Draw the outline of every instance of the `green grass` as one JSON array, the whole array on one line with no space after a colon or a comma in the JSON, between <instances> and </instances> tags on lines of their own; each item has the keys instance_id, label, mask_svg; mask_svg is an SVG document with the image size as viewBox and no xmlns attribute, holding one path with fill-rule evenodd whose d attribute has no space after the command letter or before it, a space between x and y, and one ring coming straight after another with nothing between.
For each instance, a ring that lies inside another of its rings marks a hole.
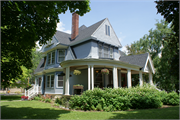
<instances>
[{"instance_id":1,"label":"green grass","mask_svg":"<svg viewBox=\"0 0 180 120\"><path fill-rule=\"evenodd\" d=\"M89 111L85 112L75 111L68 111L57 108L53 108L51 104L49 103L45 103L37 101L13 101L3 102L2 100L1 105L1 115L2 119L179 119L179 106L169 107L170 108L154 109L148 109L129 111L109 112L93 112Z\"/></svg>"},{"instance_id":2,"label":"green grass","mask_svg":"<svg viewBox=\"0 0 180 120\"><path fill-rule=\"evenodd\" d=\"M23 95L9 95L7 96L1 95L1 101L5 101L6 100L10 101L15 100L21 100L21 96Z\"/></svg>"}]
</instances>

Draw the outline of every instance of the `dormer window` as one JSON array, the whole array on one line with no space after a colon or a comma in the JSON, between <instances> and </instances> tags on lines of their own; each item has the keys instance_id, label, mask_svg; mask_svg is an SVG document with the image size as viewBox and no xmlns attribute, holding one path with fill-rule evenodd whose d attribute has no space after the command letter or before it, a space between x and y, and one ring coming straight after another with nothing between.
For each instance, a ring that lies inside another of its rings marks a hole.
<instances>
[{"instance_id":1,"label":"dormer window","mask_svg":"<svg viewBox=\"0 0 180 120\"><path fill-rule=\"evenodd\" d=\"M110 26L109 25L105 25L106 35L110 36Z\"/></svg>"},{"instance_id":2,"label":"dormer window","mask_svg":"<svg viewBox=\"0 0 180 120\"><path fill-rule=\"evenodd\" d=\"M54 64L55 62L55 51L48 53L48 66L50 64Z\"/></svg>"}]
</instances>

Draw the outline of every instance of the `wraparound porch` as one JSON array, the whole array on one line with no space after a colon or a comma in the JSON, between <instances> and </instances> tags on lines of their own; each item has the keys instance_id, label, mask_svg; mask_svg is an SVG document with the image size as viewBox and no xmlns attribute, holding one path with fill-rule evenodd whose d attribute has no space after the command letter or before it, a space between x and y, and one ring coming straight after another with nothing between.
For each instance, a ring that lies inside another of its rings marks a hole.
<instances>
[{"instance_id":1,"label":"wraparound porch","mask_svg":"<svg viewBox=\"0 0 180 120\"><path fill-rule=\"evenodd\" d=\"M141 70L141 66L132 65L124 62L114 60L110 60L92 59L80 59L78 60L69 60L61 63L61 65L64 69L64 73L65 73L63 89L65 95L70 95L70 89L71 91L70 84L70 75L72 75L72 71L76 69L81 70L86 70L86 73L82 72L88 76L83 80L85 80L84 84L87 84L87 88L84 90L90 90L95 88L93 87L108 87L109 84L112 84L111 87L116 88L120 87L124 87L122 83L123 78L122 75L124 76L125 74L126 82L127 82L125 87L127 86L129 89L132 85L132 81L131 76L133 74L139 74L139 83L141 87L143 84L143 78L142 76L144 72ZM100 75L100 70L102 69L105 68L109 70L111 74L107 75ZM153 84L152 72L150 71L148 72L149 76L149 83L152 84ZM101 76L98 84L98 74ZM78 78L78 76L76 76L77 79L81 79L81 77ZM73 82L71 80L71 88L72 86ZM71 79L75 79L73 75Z\"/></svg>"}]
</instances>

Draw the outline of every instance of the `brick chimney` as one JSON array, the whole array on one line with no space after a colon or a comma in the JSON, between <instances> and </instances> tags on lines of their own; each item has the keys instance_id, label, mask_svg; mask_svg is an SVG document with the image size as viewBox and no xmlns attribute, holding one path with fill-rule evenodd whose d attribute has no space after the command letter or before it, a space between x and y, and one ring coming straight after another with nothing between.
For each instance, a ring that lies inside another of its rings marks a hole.
<instances>
[{"instance_id":1,"label":"brick chimney","mask_svg":"<svg viewBox=\"0 0 180 120\"><path fill-rule=\"evenodd\" d=\"M71 40L75 39L79 33L79 15L75 13L73 13L72 16L72 27L71 36Z\"/></svg>"}]
</instances>

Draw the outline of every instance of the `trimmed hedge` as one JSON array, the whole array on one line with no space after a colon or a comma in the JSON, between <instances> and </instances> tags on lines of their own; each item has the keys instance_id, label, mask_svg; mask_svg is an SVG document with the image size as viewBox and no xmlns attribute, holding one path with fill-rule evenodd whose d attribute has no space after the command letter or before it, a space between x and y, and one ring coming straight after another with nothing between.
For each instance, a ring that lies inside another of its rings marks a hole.
<instances>
[{"instance_id":1,"label":"trimmed hedge","mask_svg":"<svg viewBox=\"0 0 180 120\"><path fill-rule=\"evenodd\" d=\"M155 89L155 87L148 85L150 84L146 84L142 87L138 86L130 88L117 88L119 89L106 88L103 90L99 88L94 88L94 90L88 90L84 92L80 97L76 95L72 97L71 98L69 102L70 106L71 109L84 110L112 111L126 110L131 108L134 109L138 109L157 108L162 107L163 104L176 105L180 104L179 103L179 99L177 93L173 92L168 94L164 91L159 91Z\"/></svg>"}]
</instances>

